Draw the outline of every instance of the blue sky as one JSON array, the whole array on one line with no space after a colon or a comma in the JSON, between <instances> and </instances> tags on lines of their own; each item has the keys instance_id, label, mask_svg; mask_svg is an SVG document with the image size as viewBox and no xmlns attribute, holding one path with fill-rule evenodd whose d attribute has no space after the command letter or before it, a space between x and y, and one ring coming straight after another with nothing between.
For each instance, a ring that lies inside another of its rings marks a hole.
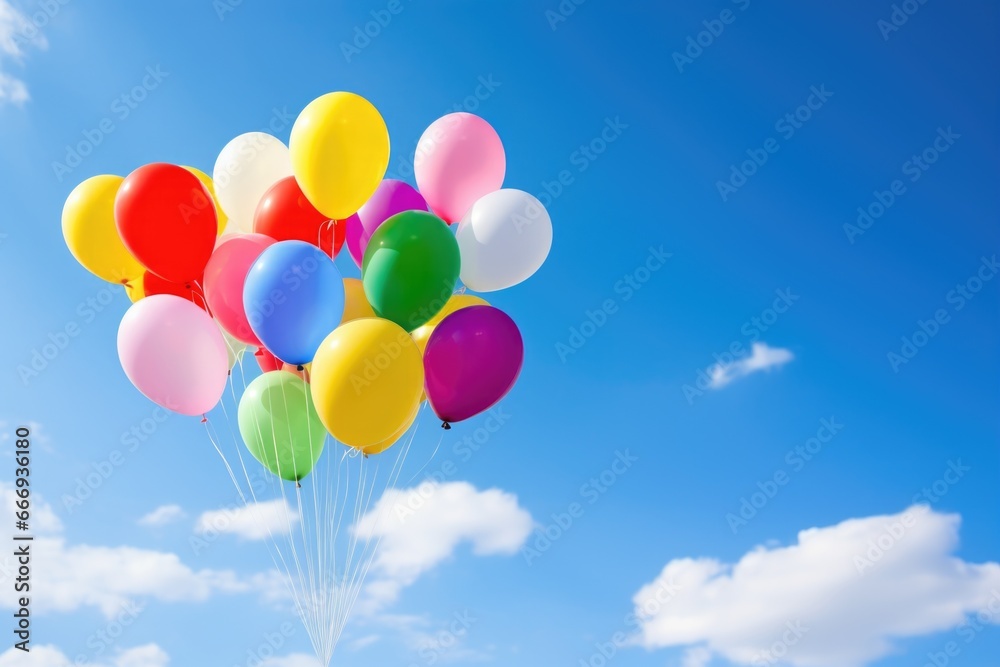
<instances>
[{"instance_id":1,"label":"blue sky","mask_svg":"<svg viewBox=\"0 0 1000 667\"><path fill-rule=\"evenodd\" d=\"M0 665L64 665L59 654L110 667L239 664L291 620L273 667L302 667L310 646L297 622L246 583L271 567L265 544L226 534L199 554L189 544L198 517L235 501L233 488L197 419L170 416L131 451L122 434L155 416L154 407L129 384L116 359L115 334L129 300L76 265L63 243L58 219L65 196L82 179L162 160L210 169L220 149L240 132L268 129L286 142L295 114L314 97L332 90L358 91L381 109L393 140L389 173L413 182L408 163L422 129L455 106L485 116L505 141L507 186L545 194L556 237L547 263L528 282L487 298L518 321L526 343L525 371L502 407L505 421L476 452L461 443L487 420L478 417L449 431L430 470L453 461L441 496L479 508L487 489L502 489L508 519L525 516L543 528L578 502L571 526L535 559L538 534L504 534L496 554L460 530L443 558L429 562L390 604L352 624L335 664L600 664L600 646L622 631L632 634L607 662L626 666L772 664L755 651L782 638L786 621L810 628L783 648L786 663L917 665L955 643L948 664L985 665L1000 647L996 613L971 635L962 618L976 616L1000 585L997 423L998 240L998 9L993 3L897 2L850 2L828 7L750 0L648 4L587 1L272 3L203 0L151 3L0 0L0 171L6 212L0 225L4 434L25 422L36 424L32 489L50 504L51 557L35 564L39 603L34 639L50 653L20 663L0 646ZM182 566L182 584L205 570L230 572L247 590L170 595L171 584L122 584L121 595L144 609L99 657L88 639L110 622L84 582L43 568L82 562L87 555ZM625 620L639 591L677 573L682 591L639 626ZM71 322L80 330L37 375L24 379L18 369ZM62 499L116 451L124 452L111 475L71 512ZM859 568L854 558L893 525L910 523L877 569ZM429 652L427 642L467 611L476 619L451 647ZM439 437L429 414L412 447L428 457ZM161 526L139 526L141 516L173 504L184 514ZM766 495L744 526L729 520L756 491ZM367 43L356 37L375 16L386 22ZM78 163L66 151L82 142L96 145ZM859 207L874 213L884 213L859 227ZM858 647L855 653L829 658L835 646ZM904 515L918 499L930 508ZM14 603L5 585L0 607Z\"/></svg>"}]
</instances>

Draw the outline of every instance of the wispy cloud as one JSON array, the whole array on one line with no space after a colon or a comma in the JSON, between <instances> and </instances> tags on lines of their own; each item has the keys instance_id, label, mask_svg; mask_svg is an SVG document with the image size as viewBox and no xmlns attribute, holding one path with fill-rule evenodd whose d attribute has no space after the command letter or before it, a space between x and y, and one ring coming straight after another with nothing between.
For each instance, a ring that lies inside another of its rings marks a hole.
<instances>
[{"instance_id":1,"label":"wispy cloud","mask_svg":"<svg viewBox=\"0 0 1000 667\"><path fill-rule=\"evenodd\" d=\"M870 663L894 652L893 640L921 636L958 628L970 614L1000 608L1000 563L970 563L953 555L958 545L960 516L932 511L928 506L913 506L901 514L850 519L834 526L801 530L797 543L786 547L756 547L732 565L707 558L683 558L670 561L658 577L633 597L641 623L636 643L650 649L675 646L691 648L686 659L697 666L716 655L738 665L772 664L777 661L800 667L856 667ZM677 585L678 594L651 614L642 615L643 604L665 581ZM1000 614L991 613L992 623L1000 623ZM780 659L770 659L780 650Z\"/></svg>"},{"instance_id":2,"label":"wispy cloud","mask_svg":"<svg viewBox=\"0 0 1000 667\"><path fill-rule=\"evenodd\" d=\"M711 380L710 387L718 390L736 380L757 372L766 371L783 365L795 358L790 350L783 348L771 348L765 342L753 343L750 355L728 363L720 363L711 367L708 371Z\"/></svg>"},{"instance_id":3,"label":"wispy cloud","mask_svg":"<svg viewBox=\"0 0 1000 667\"><path fill-rule=\"evenodd\" d=\"M46 49L48 44L38 27L31 19L8 0L0 0L0 106L6 103L21 105L30 98L25 82L3 71L7 61L23 62L28 47Z\"/></svg>"},{"instance_id":4,"label":"wispy cloud","mask_svg":"<svg viewBox=\"0 0 1000 667\"><path fill-rule=\"evenodd\" d=\"M184 517L185 513L179 505L173 504L159 507L140 518L137 523L141 526L152 527L160 527L174 522Z\"/></svg>"},{"instance_id":5,"label":"wispy cloud","mask_svg":"<svg viewBox=\"0 0 1000 667\"><path fill-rule=\"evenodd\" d=\"M78 663L69 659L63 652L53 645L33 646L28 653L12 647L0 655L0 667L69 667ZM167 667L170 658L163 649L154 643L128 649L118 649L108 661L102 661L98 663L88 662L92 667Z\"/></svg>"},{"instance_id":6,"label":"wispy cloud","mask_svg":"<svg viewBox=\"0 0 1000 667\"><path fill-rule=\"evenodd\" d=\"M288 534L299 520L298 512L282 498L269 501L251 503L243 507L236 507L204 512L197 521L195 531L200 534L213 533L232 534L246 540L258 541L267 539L272 536Z\"/></svg>"}]
</instances>

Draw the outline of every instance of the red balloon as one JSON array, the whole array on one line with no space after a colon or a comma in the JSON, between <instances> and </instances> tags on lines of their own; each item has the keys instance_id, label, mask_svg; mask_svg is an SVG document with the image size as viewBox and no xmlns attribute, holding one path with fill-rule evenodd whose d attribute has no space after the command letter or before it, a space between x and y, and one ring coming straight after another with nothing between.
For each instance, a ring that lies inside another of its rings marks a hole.
<instances>
[{"instance_id":1,"label":"red balloon","mask_svg":"<svg viewBox=\"0 0 1000 667\"><path fill-rule=\"evenodd\" d=\"M260 347L254 354L259 366L264 373L281 370L284 364L284 363L269 351L266 348Z\"/></svg>"},{"instance_id":2,"label":"red balloon","mask_svg":"<svg viewBox=\"0 0 1000 667\"><path fill-rule=\"evenodd\" d=\"M203 288L203 281L200 275L197 280L184 283L176 283L165 280L149 271L143 274L143 289L146 296L157 294L173 294L190 301L204 310L208 310Z\"/></svg>"},{"instance_id":3,"label":"red balloon","mask_svg":"<svg viewBox=\"0 0 1000 667\"><path fill-rule=\"evenodd\" d=\"M183 284L199 278L214 248L217 232L217 216L213 199L208 191L194 174L179 166L162 163L153 163L138 168L125 178L116 196L114 210L117 230L126 248L146 269L171 282Z\"/></svg>"},{"instance_id":4,"label":"red balloon","mask_svg":"<svg viewBox=\"0 0 1000 667\"><path fill-rule=\"evenodd\" d=\"M300 240L319 247L327 254L333 257L340 251L346 236L346 225L339 221L332 221L316 209L305 196L294 177L290 176L275 183L262 197L255 212L253 232L271 237L277 241Z\"/></svg>"}]
</instances>

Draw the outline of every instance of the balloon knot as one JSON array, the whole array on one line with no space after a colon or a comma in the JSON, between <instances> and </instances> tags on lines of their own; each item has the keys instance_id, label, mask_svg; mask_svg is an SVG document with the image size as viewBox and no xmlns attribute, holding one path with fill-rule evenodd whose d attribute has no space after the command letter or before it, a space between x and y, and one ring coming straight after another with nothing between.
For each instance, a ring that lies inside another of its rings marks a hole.
<instances>
[{"instance_id":1,"label":"balloon knot","mask_svg":"<svg viewBox=\"0 0 1000 667\"><path fill-rule=\"evenodd\" d=\"M445 430L451 430L451 425L446 421L445 420L442 424L442 428Z\"/></svg>"},{"instance_id":2,"label":"balloon knot","mask_svg":"<svg viewBox=\"0 0 1000 667\"><path fill-rule=\"evenodd\" d=\"M201 423L207 423L207 417L204 413L202 418Z\"/></svg>"},{"instance_id":3,"label":"balloon knot","mask_svg":"<svg viewBox=\"0 0 1000 667\"><path fill-rule=\"evenodd\" d=\"M304 366L300 364L298 365L297 366L297 371L301 371L300 372L304 370Z\"/></svg>"},{"instance_id":4,"label":"balloon knot","mask_svg":"<svg viewBox=\"0 0 1000 667\"><path fill-rule=\"evenodd\" d=\"M296 481L296 488L302 488L302 486L300 482L298 481Z\"/></svg>"}]
</instances>

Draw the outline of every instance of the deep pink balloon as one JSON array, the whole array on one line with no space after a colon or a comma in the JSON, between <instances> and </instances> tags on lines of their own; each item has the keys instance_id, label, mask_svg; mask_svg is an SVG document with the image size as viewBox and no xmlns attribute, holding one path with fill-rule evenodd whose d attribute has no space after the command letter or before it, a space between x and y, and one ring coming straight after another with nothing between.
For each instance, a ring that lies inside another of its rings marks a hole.
<instances>
[{"instance_id":1,"label":"deep pink balloon","mask_svg":"<svg viewBox=\"0 0 1000 667\"><path fill-rule=\"evenodd\" d=\"M257 346L263 345L251 328L244 309L243 298L243 286L250 268L258 257L266 248L275 243L274 239L261 234L236 234L223 240L215 249L205 269L204 278L205 295L209 309L214 317L229 334L241 342Z\"/></svg>"},{"instance_id":2,"label":"deep pink balloon","mask_svg":"<svg viewBox=\"0 0 1000 667\"><path fill-rule=\"evenodd\" d=\"M500 310L491 306L469 306L448 315L436 326L429 339L424 354L425 388L428 399L436 415L446 423L461 421L487 410L501 400L514 385L522 367L524 353L521 335L514 321Z\"/></svg>"},{"instance_id":3,"label":"deep pink balloon","mask_svg":"<svg viewBox=\"0 0 1000 667\"><path fill-rule=\"evenodd\" d=\"M367 244L369 238L364 234L364 229L358 216L355 214L346 220L346 243L350 256L355 263L360 269L364 254L364 248Z\"/></svg>"},{"instance_id":4,"label":"deep pink balloon","mask_svg":"<svg viewBox=\"0 0 1000 667\"><path fill-rule=\"evenodd\" d=\"M428 205L425 200L417 190L403 181L392 179L385 179L379 185L375 192L363 206L358 210L357 215L361 222L364 232L361 238L360 250L363 257L368 240L385 220L399 213L410 210L429 211Z\"/></svg>"}]
</instances>

